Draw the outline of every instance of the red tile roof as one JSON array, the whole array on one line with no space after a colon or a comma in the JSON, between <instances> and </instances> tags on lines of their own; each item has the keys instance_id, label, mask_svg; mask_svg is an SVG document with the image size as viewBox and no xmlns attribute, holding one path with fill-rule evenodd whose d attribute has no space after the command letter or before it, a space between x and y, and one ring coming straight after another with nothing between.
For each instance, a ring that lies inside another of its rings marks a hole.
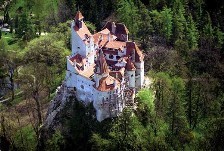
<instances>
[{"instance_id":1,"label":"red tile roof","mask_svg":"<svg viewBox=\"0 0 224 151\"><path fill-rule=\"evenodd\" d=\"M127 71L132 71L136 70L136 69L133 63L129 57L127 60L127 62L126 67Z\"/></svg>"},{"instance_id":2,"label":"red tile roof","mask_svg":"<svg viewBox=\"0 0 224 151\"><path fill-rule=\"evenodd\" d=\"M89 30L85 24L86 23L82 22L82 28L78 28L76 25L73 27L74 29L83 41L84 40L86 39L86 38L91 36L91 34Z\"/></svg>"},{"instance_id":3,"label":"red tile roof","mask_svg":"<svg viewBox=\"0 0 224 151\"><path fill-rule=\"evenodd\" d=\"M100 68L100 74L109 73L109 69L105 58L103 52L100 52L98 64Z\"/></svg>"},{"instance_id":4,"label":"red tile roof","mask_svg":"<svg viewBox=\"0 0 224 151\"><path fill-rule=\"evenodd\" d=\"M128 56L132 56L132 53L135 53L135 61L138 62L143 61L144 57L143 53L142 52L134 42L126 42L127 53L125 54ZM134 51L136 52L133 52Z\"/></svg>"},{"instance_id":5,"label":"red tile roof","mask_svg":"<svg viewBox=\"0 0 224 151\"><path fill-rule=\"evenodd\" d=\"M73 62L76 62L78 64L84 64L86 60L87 59L83 58L80 54L78 54L69 59Z\"/></svg>"},{"instance_id":6,"label":"red tile roof","mask_svg":"<svg viewBox=\"0 0 224 151\"><path fill-rule=\"evenodd\" d=\"M116 79L113 77L109 75L106 77L101 78L99 82L99 87L98 85L97 90L102 91L109 91L117 89L120 85L120 82Z\"/></svg>"},{"instance_id":7,"label":"red tile roof","mask_svg":"<svg viewBox=\"0 0 224 151\"><path fill-rule=\"evenodd\" d=\"M116 35L117 34L123 34L127 35L129 32L127 28L124 24L120 23L115 23L116 29L115 33L112 33ZM112 26L113 22L107 22L103 28L104 30L106 28L112 32Z\"/></svg>"}]
</instances>

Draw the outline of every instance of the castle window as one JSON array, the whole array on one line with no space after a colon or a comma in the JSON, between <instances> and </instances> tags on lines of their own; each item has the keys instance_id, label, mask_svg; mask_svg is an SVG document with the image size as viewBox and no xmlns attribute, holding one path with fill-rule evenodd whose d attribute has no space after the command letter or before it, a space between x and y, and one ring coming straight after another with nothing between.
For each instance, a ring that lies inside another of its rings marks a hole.
<instances>
[{"instance_id":1,"label":"castle window","mask_svg":"<svg viewBox=\"0 0 224 151\"><path fill-rule=\"evenodd\" d=\"M133 77L133 74L130 76Z\"/></svg>"},{"instance_id":2,"label":"castle window","mask_svg":"<svg viewBox=\"0 0 224 151\"><path fill-rule=\"evenodd\" d=\"M121 57L120 56L116 56L116 58L118 61Z\"/></svg>"},{"instance_id":3,"label":"castle window","mask_svg":"<svg viewBox=\"0 0 224 151\"><path fill-rule=\"evenodd\" d=\"M109 56L110 59L113 59L114 57L111 53Z\"/></svg>"},{"instance_id":4,"label":"castle window","mask_svg":"<svg viewBox=\"0 0 224 151\"><path fill-rule=\"evenodd\" d=\"M81 85L81 88L84 89L84 87L85 86Z\"/></svg>"},{"instance_id":5,"label":"castle window","mask_svg":"<svg viewBox=\"0 0 224 151\"><path fill-rule=\"evenodd\" d=\"M80 49L80 47L76 47L79 49Z\"/></svg>"}]
</instances>

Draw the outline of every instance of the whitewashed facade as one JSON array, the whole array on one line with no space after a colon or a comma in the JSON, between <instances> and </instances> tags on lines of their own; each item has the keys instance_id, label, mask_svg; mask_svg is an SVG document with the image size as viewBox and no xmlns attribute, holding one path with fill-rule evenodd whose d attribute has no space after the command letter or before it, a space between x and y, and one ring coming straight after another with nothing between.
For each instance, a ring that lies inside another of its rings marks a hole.
<instances>
[{"instance_id":1,"label":"whitewashed facade","mask_svg":"<svg viewBox=\"0 0 224 151\"><path fill-rule=\"evenodd\" d=\"M74 19L71 24L71 37L72 51L71 55L67 57L66 84L67 89L75 91L76 98L86 104L93 102L93 105L96 110L96 116L98 121L102 121L106 118L118 116L127 105L134 104L135 91L143 86L144 78L144 56L141 51L135 43L128 41L128 31L124 24L112 23L108 22L103 29L103 30L92 35L84 23L82 14L78 11Z\"/></svg>"}]
</instances>

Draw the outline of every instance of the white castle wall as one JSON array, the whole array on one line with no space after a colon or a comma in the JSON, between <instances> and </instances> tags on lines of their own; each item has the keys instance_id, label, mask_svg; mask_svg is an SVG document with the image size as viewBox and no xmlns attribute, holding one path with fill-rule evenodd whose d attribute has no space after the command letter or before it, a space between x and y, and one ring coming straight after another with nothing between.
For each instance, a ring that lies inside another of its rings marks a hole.
<instances>
[{"instance_id":1,"label":"white castle wall","mask_svg":"<svg viewBox=\"0 0 224 151\"><path fill-rule=\"evenodd\" d=\"M140 61L142 62L135 62L136 70L136 80L135 78L136 82L135 84L136 86L137 87L142 88L144 81L144 61Z\"/></svg>"},{"instance_id":2,"label":"white castle wall","mask_svg":"<svg viewBox=\"0 0 224 151\"><path fill-rule=\"evenodd\" d=\"M96 116L98 121L102 121L104 119L109 117L110 115L108 114L109 110L108 109L110 108L105 107L108 105L106 104L107 102L105 101L109 100L110 96L110 92L105 92L99 91L96 89L94 89L94 100L93 105L96 110Z\"/></svg>"},{"instance_id":3,"label":"white castle wall","mask_svg":"<svg viewBox=\"0 0 224 151\"><path fill-rule=\"evenodd\" d=\"M73 27L74 27L75 24L73 20L72 22L71 27L72 36L71 38L72 50L72 54L77 54L78 52L81 56L85 57L86 56L86 52L85 49L86 51L86 46L84 42L83 41L76 32Z\"/></svg>"},{"instance_id":4,"label":"white castle wall","mask_svg":"<svg viewBox=\"0 0 224 151\"><path fill-rule=\"evenodd\" d=\"M126 76L128 77L129 81L129 87L134 88L135 86L135 70L131 71L126 71Z\"/></svg>"},{"instance_id":5,"label":"white castle wall","mask_svg":"<svg viewBox=\"0 0 224 151\"><path fill-rule=\"evenodd\" d=\"M77 96L76 96L78 100L83 101L86 103L92 102L94 99L94 91L93 93L94 87L93 88L94 82L92 81L91 80L79 75L76 75L76 80L77 78L75 86L76 88Z\"/></svg>"}]
</instances>

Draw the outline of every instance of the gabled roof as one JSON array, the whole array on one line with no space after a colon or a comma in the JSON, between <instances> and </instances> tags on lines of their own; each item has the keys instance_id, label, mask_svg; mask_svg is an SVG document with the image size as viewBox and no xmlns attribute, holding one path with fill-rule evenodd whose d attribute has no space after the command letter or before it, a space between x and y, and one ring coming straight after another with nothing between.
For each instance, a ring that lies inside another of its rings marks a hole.
<instances>
[{"instance_id":1,"label":"gabled roof","mask_svg":"<svg viewBox=\"0 0 224 151\"><path fill-rule=\"evenodd\" d=\"M96 89L100 91L109 91L117 89L120 85L120 82L115 78L109 75L106 77L104 77L100 79L99 84L99 85Z\"/></svg>"},{"instance_id":2,"label":"gabled roof","mask_svg":"<svg viewBox=\"0 0 224 151\"><path fill-rule=\"evenodd\" d=\"M115 33L112 33L116 35L119 34L123 34L127 35L129 32L127 28L124 24L120 23L115 23L116 29ZM113 22L107 22L105 26L102 28L105 29L106 28L112 32L112 26Z\"/></svg>"},{"instance_id":3,"label":"gabled roof","mask_svg":"<svg viewBox=\"0 0 224 151\"><path fill-rule=\"evenodd\" d=\"M76 62L78 64L84 64L85 62L85 58L83 58L80 54L76 54L76 55L69 59L73 62Z\"/></svg>"},{"instance_id":4,"label":"gabled roof","mask_svg":"<svg viewBox=\"0 0 224 151\"><path fill-rule=\"evenodd\" d=\"M132 53L135 53L135 59L134 57L136 63L137 62L143 61L144 57L143 53L142 52L135 43L136 42L126 42L127 54L125 55L130 56L132 56ZM134 51L136 52L133 52Z\"/></svg>"},{"instance_id":5,"label":"gabled roof","mask_svg":"<svg viewBox=\"0 0 224 151\"><path fill-rule=\"evenodd\" d=\"M81 12L79 11L77 11L75 18L76 20L80 20L84 18Z\"/></svg>"}]
</instances>

